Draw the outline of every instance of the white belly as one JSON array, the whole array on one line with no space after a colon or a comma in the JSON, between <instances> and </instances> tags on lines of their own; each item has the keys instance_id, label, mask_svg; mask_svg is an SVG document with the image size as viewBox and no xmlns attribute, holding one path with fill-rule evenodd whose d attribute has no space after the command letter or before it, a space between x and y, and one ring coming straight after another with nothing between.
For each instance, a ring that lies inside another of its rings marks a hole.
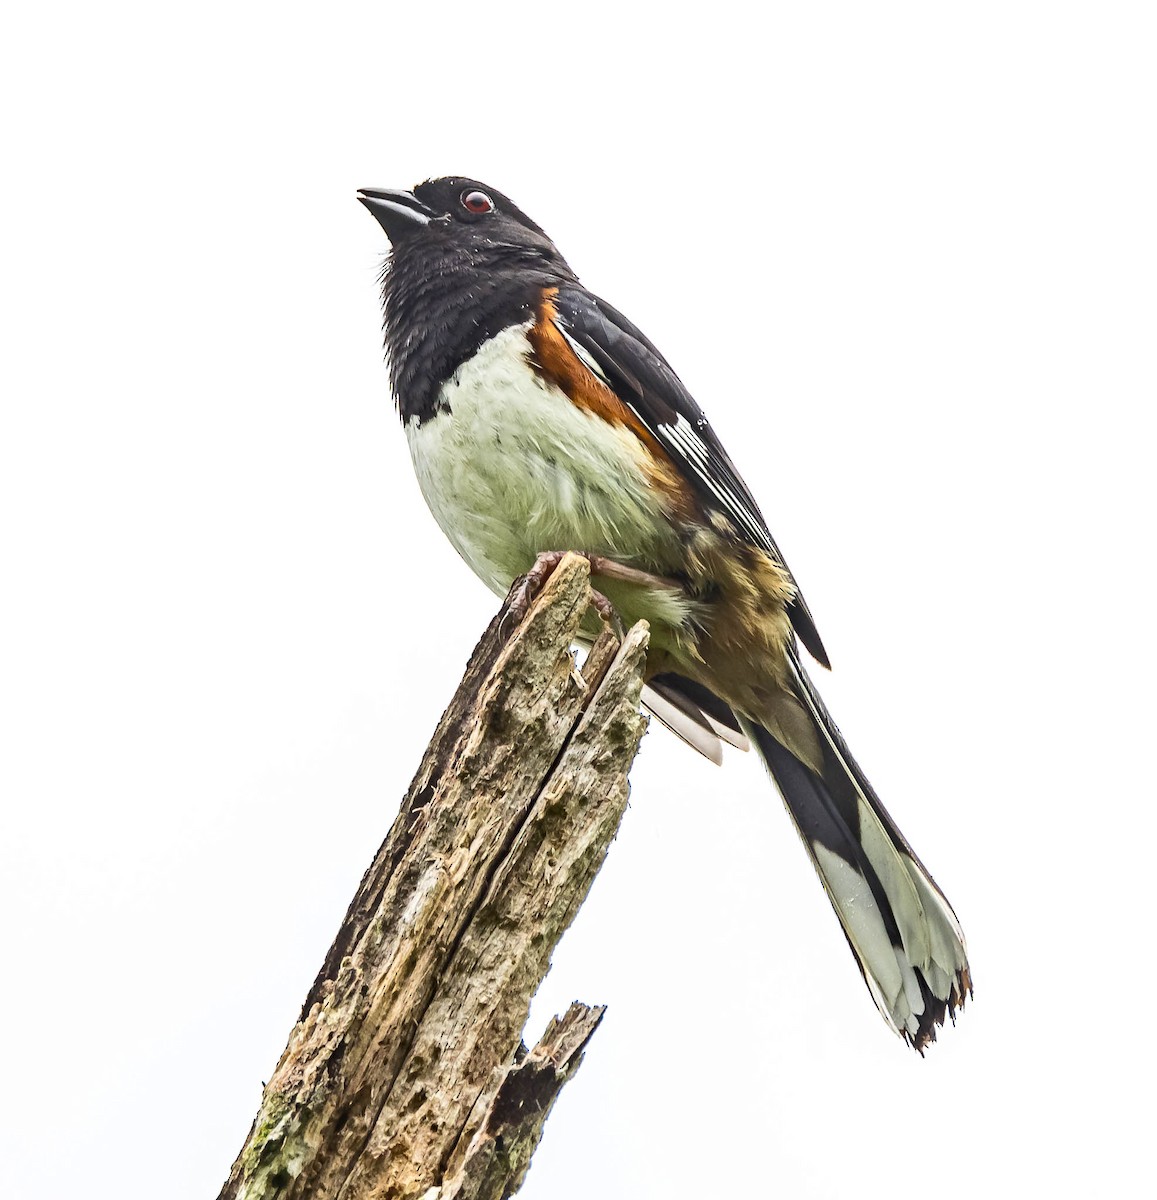
<instances>
[{"instance_id":1,"label":"white belly","mask_svg":"<svg viewBox=\"0 0 1157 1200\"><path fill-rule=\"evenodd\" d=\"M659 505L645 472L646 452L634 433L586 413L527 366L527 325L507 329L490 340L446 383L441 394L449 410L407 427L408 442L421 490L436 520L465 561L496 592L503 595L515 577L528 569L540 551L580 549L653 570L670 569L680 561L678 535Z\"/></svg>"}]
</instances>

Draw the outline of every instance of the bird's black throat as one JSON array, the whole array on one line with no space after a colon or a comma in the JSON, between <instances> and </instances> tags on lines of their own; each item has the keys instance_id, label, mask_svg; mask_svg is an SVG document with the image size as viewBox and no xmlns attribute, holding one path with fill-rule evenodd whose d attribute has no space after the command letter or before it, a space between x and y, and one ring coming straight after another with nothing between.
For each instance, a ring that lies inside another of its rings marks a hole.
<instances>
[{"instance_id":1,"label":"bird's black throat","mask_svg":"<svg viewBox=\"0 0 1157 1200\"><path fill-rule=\"evenodd\" d=\"M396 248L382 272L385 344L390 364L391 383L404 424L428 419L446 406L440 398L442 386L485 342L508 327L531 320L544 288L576 278L560 256L547 256L524 248L452 244L443 240L423 238Z\"/></svg>"}]
</instances>

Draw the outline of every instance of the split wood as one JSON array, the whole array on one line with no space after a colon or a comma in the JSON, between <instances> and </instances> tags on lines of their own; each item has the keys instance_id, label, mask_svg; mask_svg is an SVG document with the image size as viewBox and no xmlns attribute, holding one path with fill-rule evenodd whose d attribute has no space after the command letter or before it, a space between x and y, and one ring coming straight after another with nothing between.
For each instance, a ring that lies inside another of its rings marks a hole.
<instances>
[{"instance_id":1,"label":"split wood","mask_svg":"<svg viewBox=\"0 0 1157 1200\"><path fill-rule=\"evenodd\" d=\"M575 1002L529 1052L519 1040L532 998L549 967L551 954L589 891L626 809L629 770L645 725L638 706L648 629L641 622L620 640L606 629L577 669L571 647L590 605L589 566L582 557L567 555L528 606L506 603L480 642L385 841L359 887L265 1092L257 1117L218 1200L501 1200L519 1190L553 1102L579 1065L605 1010Z\"/></svg>"}]
</instances>

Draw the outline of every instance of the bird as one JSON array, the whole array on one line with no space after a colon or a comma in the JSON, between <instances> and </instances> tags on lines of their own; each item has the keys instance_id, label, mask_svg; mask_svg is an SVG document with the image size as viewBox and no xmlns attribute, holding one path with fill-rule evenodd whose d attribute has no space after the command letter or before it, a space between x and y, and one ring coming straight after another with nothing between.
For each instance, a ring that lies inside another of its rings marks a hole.
<instances>
[{"instance_id":1,"label":"bird","mask_svg":"<svg viewBox=\"0 0 1157 1200\"><path fill-rule=\"evenodd\" d=\"M850 752L804 666L804 651L824 669L831 665L810 610L749 489L700 407L657 347L621 311L585 288L546 232L501 192L475 179L446 175L407 189L363 188L356 193L390 240L381 276L384 338L390 381L420 489L436 521L464 561L499 596L545 557L572 550L588 557L595 593L627 623L645 619L651 627L643 699L650 711L705 756L720 762L723 744L756 749L776 786L837 916L874 1003L890 1028L920 1054L973 993L964 935L952 907L888 813Z\"/></svg>"}]
</instances>

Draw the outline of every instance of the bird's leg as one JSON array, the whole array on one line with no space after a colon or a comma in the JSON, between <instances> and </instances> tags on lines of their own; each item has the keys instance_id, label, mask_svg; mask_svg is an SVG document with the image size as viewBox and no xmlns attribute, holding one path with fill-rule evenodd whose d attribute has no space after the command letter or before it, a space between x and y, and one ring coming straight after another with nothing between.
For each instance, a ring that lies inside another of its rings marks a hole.
<instances>
[{"instance_id":1,"label":"bird's leg","mask_svg":"<svg viewBox=\"0 0 1157 1200\"><path fill-rule=\"evenodd\" d=\"M625 565L600 555L583 554L590 564L592 574L608 579L656 589L683 591L683 585L675 579L660 576Z\"/></svg>"},{"instance_id":2,"label":"bird's leg","mask_svg":"<svg viewBox=\"0 0 1157 1200\"><path fill-rule=\"evenodd\" d=\"M525 614L531 602L538 594L568 551L549 551L539 553L533 566L521 579L510 598L510 609L520 618ZM598 613L601 618L615 633L621 641L625 632L611 602L603 594L591 587L591 605ZM582 557L586 558L591 565L591 574L595 573L594 561L606 561L581 551L575 551Z\"/></svg>"},{"instance_id":3,"label":"bird's leg","mask_svg":"<svg viewBox=\"0 0 1157 1200\"><path fill-rule=\"evenodd\" d=\"M581 551L574 551L588 560L592 575L615 581L653 588L681 591L683 586L675 580L655 575L617 562L603 556ZM510 598L510 609L521 617L565 555L566 551L549 551L538 554L534 565L522 578ZM625 633L613 606L606 596L591 587L591 603L605 623L613 629L621 640Z\"/></svg>"}]
</instances>

